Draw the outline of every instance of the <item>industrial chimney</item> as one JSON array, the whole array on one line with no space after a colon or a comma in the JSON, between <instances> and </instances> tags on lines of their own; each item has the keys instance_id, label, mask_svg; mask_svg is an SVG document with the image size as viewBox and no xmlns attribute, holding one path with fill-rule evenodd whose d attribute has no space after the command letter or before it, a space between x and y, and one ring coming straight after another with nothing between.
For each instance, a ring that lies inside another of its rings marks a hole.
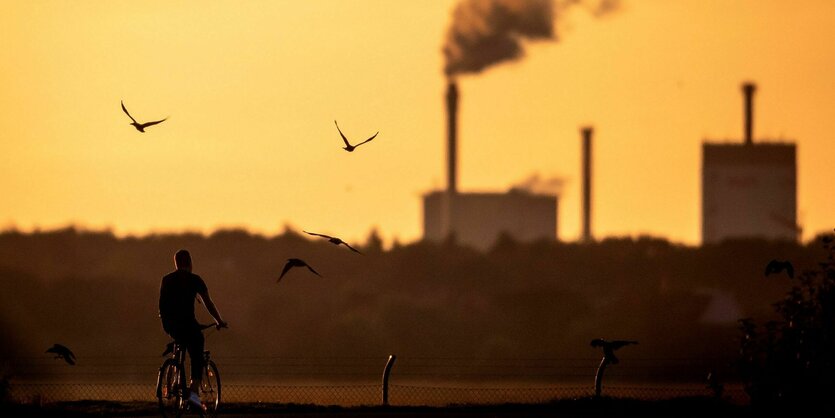
<instances>
[{"instance_id":1,"label":"industrial chimney","mask_svg":"<svg viewBox=\"0 0 835 418\"><path fill-rule=\"evenodd\" d=\"M742 84L742 89L744 94L745 128L744 136L746 145L753 145L753 96L757 86L751 82L747 82Z\"/></svg>"},{"instance_id":2,"label":"industrial chimney","mask_svg":"<svg viewBox=\"0 0 835 418\"><path fill-rule=\"evenodd\" d=\"M589 242L592 240L591 229L591 187L592 141L593 127L581 127L582 143L582 153L583 187L582 242Z\"/></svg>"},{"instance_id":3,"label":"industrial chimney","mask_svg":"<svg viewBox=\"0 0 835 418\"><path fill-rule=\"evenodd\" d=\"M448 147L447 151L448 163L448 178L447 189L448 193L453 194L457 192L457 116L458 90L455 82L451 81L448 86L446 97L447 106L448 128Z\"/></svg>"}]
</instances>

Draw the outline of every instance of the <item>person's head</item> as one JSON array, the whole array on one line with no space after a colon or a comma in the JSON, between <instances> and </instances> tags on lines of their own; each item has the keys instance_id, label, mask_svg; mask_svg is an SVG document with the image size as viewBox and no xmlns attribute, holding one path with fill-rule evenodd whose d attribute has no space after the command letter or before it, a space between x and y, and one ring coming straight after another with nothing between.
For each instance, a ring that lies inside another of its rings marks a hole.
<instances>
[{"instance_id":1,"label":"person's head","mask_svg":"<svg viewBox=\"0 0 835 418\"><path fill-rule=\"evenodd\" d=\"M179 270L192 271L192 261L189 251L182 249L176 252L174 259L175 259L175 267Z\"/></svg>"}]
</instances>

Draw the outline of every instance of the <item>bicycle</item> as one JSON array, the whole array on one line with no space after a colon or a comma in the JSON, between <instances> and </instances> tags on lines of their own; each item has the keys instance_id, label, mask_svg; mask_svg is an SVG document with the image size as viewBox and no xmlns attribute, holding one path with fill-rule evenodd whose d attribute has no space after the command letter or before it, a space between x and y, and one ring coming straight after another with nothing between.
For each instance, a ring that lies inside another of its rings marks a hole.
<instances>
[{"instance_id":1,"label":"bicycle","mask_svg":"<svg viewBox=\"0 0 835 418\"><path fill-rule=\"evenodd\" d=\"M163 417L168 417L178 418L191 409L191 405L187 400L189 393L189 383L186 365L190 366L187 351L183 345L173 342L168 345L164 356L170 352L169 356L163 363L159 369L156 391L160 410ZM204 367L202 373L202 379L200 387L200 396L206 411L196 408L198 413L201 417L207 414L211 417L216 417L221 400L221 381L216 364L211 360L209 350L204 350ZM201 331L214 327L214 323L209 325L201 325Z\"/></svg>"}]
</instances>

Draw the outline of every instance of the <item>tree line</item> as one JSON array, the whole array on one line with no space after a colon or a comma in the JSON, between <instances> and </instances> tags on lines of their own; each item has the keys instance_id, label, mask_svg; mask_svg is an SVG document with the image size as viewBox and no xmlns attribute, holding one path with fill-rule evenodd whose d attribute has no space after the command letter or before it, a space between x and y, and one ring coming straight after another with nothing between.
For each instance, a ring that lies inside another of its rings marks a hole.
<instances>
[{"instance_id":1,"label":"tree line","mask_svg":"<svg viewBox=\"0 0 835 418\"><path fill-rule=\"evenodd\" d=\"M505 235L489 251L480 252L453 242L397 244L386 250L374 233L360 249L364 256L289 230L271 237L240 230L221 230L209 235L182 233L118 238L111 233L68 229L32 233L0 232L0 336L4 342L0 359L37 355L56 341L72 347L81 362L85 354L100 356L145 356L158 354L167 341L157 317L159 280L173 269L173 253L186 247L194 257L194 271L204 278L217 305L231 328L210 341L214 355L306 357L398 356L498 358L587 358L599 355L588 343L595 338L640 340L624 357L655 359L684 358L716 359L717 364L729 364L739 354L740 338L736 320L746 317L768 318L776 315L770 305L793 286L787 277L763 277L766 264L773 259L791 259L799 270L825 258L818 239L806 244L743 239L695 248L649 237L607 239L587 244L558 242L517 243ZM303 258L325 277L295 269L277 285L276 281L286 258ZM200 319L209 320L202 307L197 305Z\"/></svg>"}]
</instances>

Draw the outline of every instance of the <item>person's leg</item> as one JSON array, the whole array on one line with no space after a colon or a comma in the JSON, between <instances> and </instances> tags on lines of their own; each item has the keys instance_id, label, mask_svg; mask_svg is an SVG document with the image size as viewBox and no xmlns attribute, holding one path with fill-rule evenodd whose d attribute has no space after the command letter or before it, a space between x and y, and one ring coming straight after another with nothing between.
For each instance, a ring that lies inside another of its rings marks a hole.
<instances>
[{"instance_id":1,"label":"person's leg","mask_svg":"<svg viewBox=\"0 0 835 418\"><path fill-rule=\"evenodd\" d=\"M204 358L204 338L202 332L196 329L196 332L191 335L187 344L188 352L190 356L191 364L191 383L190 388L191 392L199 395L199 389L202 377Z\"/></svg>"}]
</instances>

